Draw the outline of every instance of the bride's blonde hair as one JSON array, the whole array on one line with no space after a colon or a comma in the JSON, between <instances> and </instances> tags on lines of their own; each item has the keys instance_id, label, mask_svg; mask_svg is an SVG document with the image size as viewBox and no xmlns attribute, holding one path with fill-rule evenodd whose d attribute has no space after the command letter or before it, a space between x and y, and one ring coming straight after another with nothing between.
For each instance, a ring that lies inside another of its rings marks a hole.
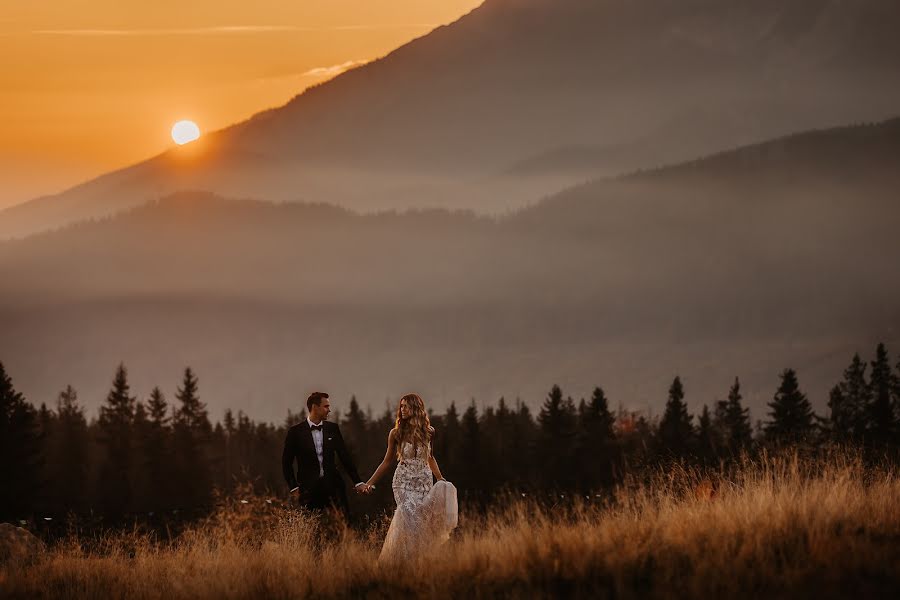
<instances>
[{"instance_id":1,"label":"bride's blonde hair","mask_svg":"<svg viewBox=\"0 0 900 600\"><path fill-rule=\"evenodd\" d=\"M420 447L429 448L432 432L430 421L424 405L423 399L417 394L408 394L403 396L398 404L397 414L395 423L397 455L400 459L404 442L412 443L414 450ZM411 415L405 420L401 418L401 404L405 400Z\"/></svg>"}]
</instances>

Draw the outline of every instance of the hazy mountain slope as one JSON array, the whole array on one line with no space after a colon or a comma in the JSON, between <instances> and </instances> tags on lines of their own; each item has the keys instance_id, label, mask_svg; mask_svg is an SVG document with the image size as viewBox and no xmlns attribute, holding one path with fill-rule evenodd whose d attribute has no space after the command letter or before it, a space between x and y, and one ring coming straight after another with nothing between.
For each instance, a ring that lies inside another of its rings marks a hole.
<instances>
[{"instance_id":1,"label":"hazy mountain slope","mask_svg":"<svg viewBox=\"0 0 900 600\"><path fill-rule=\"evenodd\" d=\"M691 406L723 396L734 375L741 375L755 417L761 417L783 366L796 367L816 406L823 407L828 389L854 351L870 352L876 341L900 342L900 282L893 276L900 254L900 212L895 201L900 169L900 121L798 135L668 168L579 186L508 218L492 219L442 211L362 216L334 207L227 200L199 193L177 195L114 218L0 244L0 358L32 400L52 402L55 392L72 382L90 407L100 403L115 363L127 361L140 394L156 383L173 392L180 368L189 363L199 371L205 399L216 412L228 405L276 420L309 387L325 387L341 398L353 393L374 406L410 388L426 394L436 405L519 395L534 406L554 381L576 396L602 383L615 402L661 409L668 383L677 372L686 380Z\"/></svg>"},{"instance_id":2,"label":"hazy mountain slope","mask_svg":"<svg viewBox=\"0 0 900 600\"><path fill-rule=\"evenodd\" d=\"M892 0L794 0L788 3L773 0L490 0L458 21L411 42L382 59L353 70L298 96L284 107L266 111L245 122L208 136L201 147L177 150L79 188L0 213L0 236L19 235L136 205L180 189L206 189L220 194L283 201L303 200L338 204L360 210L444 206L496 211L527 204L587 176L655 166L804 129L886 118L894 114L900 98L900 42L894 33L900 25L900 5Z\"/></svg>"}]
</instances>

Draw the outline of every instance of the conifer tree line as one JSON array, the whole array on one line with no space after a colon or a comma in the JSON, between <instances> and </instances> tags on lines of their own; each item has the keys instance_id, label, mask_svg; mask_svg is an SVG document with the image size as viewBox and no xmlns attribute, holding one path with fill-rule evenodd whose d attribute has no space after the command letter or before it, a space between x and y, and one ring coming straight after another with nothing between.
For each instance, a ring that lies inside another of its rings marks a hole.
<instances>
[{"instance_id":1,"label":"conifer tree line","mask_svg":"<svg viewBox=\"0 0 900 600\"><path fill-rule=\"evenodd\" d=\"M685 400L690 394L677 375L669 386L664 413L658 418L639 411L615 409L603 389L597 386L589 398L575 400L553 385L536 414L520 400L480 407L474 400L429 416L436 430L433 450L444 472L466 498L485 498L502 491L568 491L584 493L609 489L630 470L674 460L713 465L767 448L796 444L813 449L833 443L857 445L895 459L900 451L900 363L892 365L885 344L879 344L871 362L855 354L840 380L830 391L825 415L816 416L793 368L782 371L765 418L753 423L743 402L740 379L736 378L724 398L692 415ZM11 377L0 362L0 521L46 515L104 515L114 519L128 515L193 514L210 507L214 490L227 494L248 483L258 492L284 492L279 458L287 428L305 418L305 411L289 412L281 425L254 421L241 411L226 410L222 419L213 425L200 394L200 381L191 368L186 368L173 399L156 387L142 400L131 393L125 364L116 368L108 394L96 418L89 420L76 392L70 385L61 391L52 406L34 406L15 388ZM334 414L360 470L366 474L380 462L395 415L395 405L374 416L353 397ZM390 485L380 491L382 508L390 504Z\"/></svg>"}]
</instances>

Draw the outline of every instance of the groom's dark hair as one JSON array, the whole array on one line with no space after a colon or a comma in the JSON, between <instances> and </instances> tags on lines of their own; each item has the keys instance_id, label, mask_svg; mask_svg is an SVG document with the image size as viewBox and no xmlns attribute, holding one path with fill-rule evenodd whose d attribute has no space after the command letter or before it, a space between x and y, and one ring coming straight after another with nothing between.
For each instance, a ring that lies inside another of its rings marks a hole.
<instances>
[{"instance_id":1,"label":"groom's dark hair","mask_svg":"<svg viewBox=\"0 0 900 600\"><path fill-rule=\"evenodd\" d=\"M307 398L307 410L310 411L313 405L319 405L323 399L329 398L329 394L322 392L314 392Z\"/></svg>"}]
</instances>

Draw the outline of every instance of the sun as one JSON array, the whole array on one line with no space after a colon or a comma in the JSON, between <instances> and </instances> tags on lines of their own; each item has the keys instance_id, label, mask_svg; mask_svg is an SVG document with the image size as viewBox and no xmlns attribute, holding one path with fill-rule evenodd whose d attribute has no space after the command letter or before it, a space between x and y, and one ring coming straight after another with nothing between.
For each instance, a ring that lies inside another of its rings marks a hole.
<instances>
[{"instance_id":1,"label":"sun","mask_svg":"<svg viewBox=\"0 0 900 600\"><path fill-rule=\"evenodd\" d=\"M180 120L173 125L171 131L171 136L177 145L183 145L196 140L200 137L200 130L197 124L189 120Z\"/></svg>"}]
</instances>

